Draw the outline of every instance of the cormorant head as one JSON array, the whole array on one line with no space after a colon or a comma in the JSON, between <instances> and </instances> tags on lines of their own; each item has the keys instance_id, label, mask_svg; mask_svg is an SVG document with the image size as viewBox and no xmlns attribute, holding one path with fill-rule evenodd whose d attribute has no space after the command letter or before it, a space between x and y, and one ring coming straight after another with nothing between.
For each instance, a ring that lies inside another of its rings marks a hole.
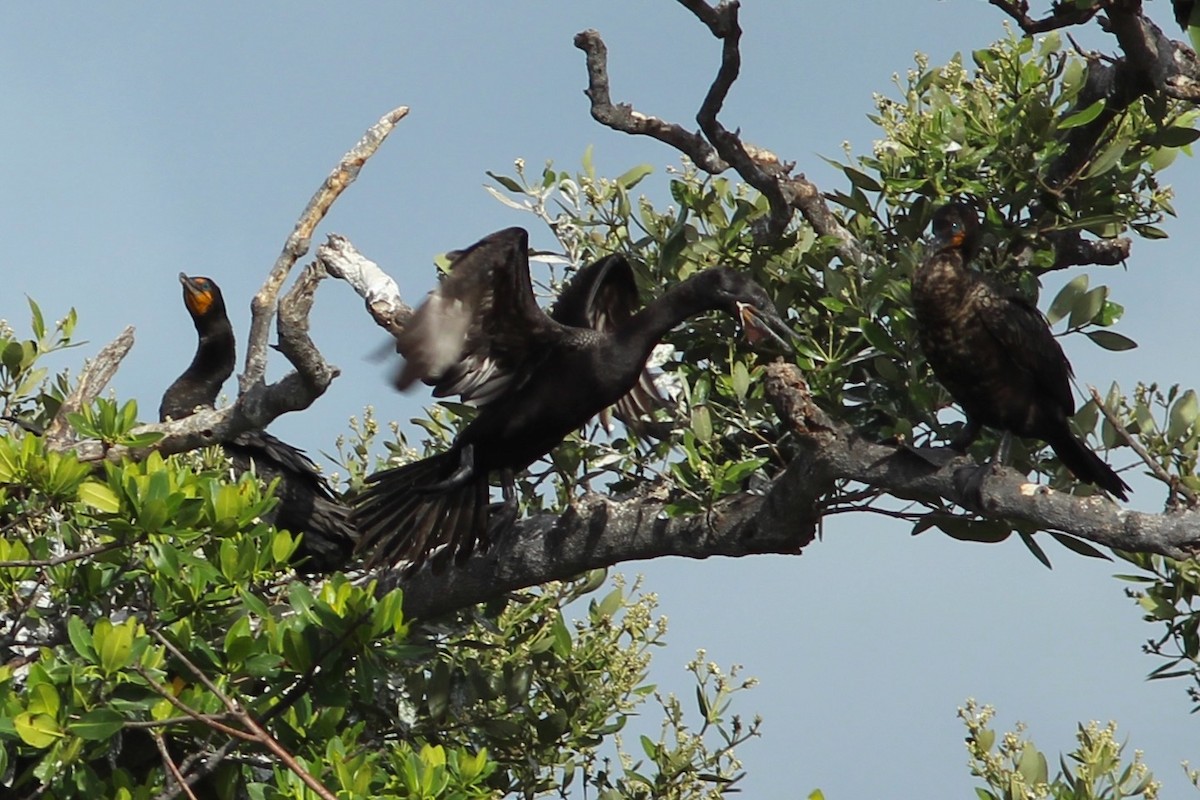
<instances>
[{"instance_id":1,"label":"cormorant head","mask_svg":"<svg viewBox=\"0 0 1200 800\"><path fill-rule=\"evenodd\" d=\"M753 347L769 338L781 345L790 352L793 348L789 340L797 335L787 324L777 311L774 303L761 286L741 272L727 267L717 267L703 271L694 278L700 291L716 302L715 306L724 310L740 322L745 330L747 340Z\"/></svg>"},{"instance_id":2,"label":"cormorant head","mask_svg":"<svg viewBox=\"0 0 1200 800\"><path fill-rule=\"evenodd\" d=\"M199 324L202 319L224 317L225 309L223 297L219 288L210 278L198 276L192 277L181 272L178 277L183 287L183 295L185 304L193 319Z\"/></svg>"},{"instance_id":3,"label":"cormorant head","mask_svg":"<svg viewBox=\"0 0 1200 800\"><path fill-rule=\"evenodd\" d=\"M965 260L970 260L978 250L980 237L980 224L976 210L968 203L956 200L939 207L932 216L933 246L939 249L955 249L961 251Z\"/></svg>"}]
</instances>

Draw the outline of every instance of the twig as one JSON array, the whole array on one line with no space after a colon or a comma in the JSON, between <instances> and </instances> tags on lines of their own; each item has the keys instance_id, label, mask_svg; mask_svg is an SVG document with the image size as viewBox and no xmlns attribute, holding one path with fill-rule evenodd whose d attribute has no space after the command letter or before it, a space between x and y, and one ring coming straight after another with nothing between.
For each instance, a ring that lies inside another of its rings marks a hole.
<instances>
[{"instance_id":1,"label":"twig","mask_svg":"<svg viewBox=\"0 0 1200 800\"><path fill-rule=\"evenodd\" d=\"M85 368L74 390L64 401L45 432L45 437L50 445L58 445L70 440L72 437L67 417L89 404L100 394L116 372L121 362L134 344L134 328L128 325L118 337L103 348Z\"/></svg>"},{"instance_id":2,"label":"twig","mask_svg":"<svg viewBox=\"0 0 1200 800\"><path fill-rule=\"evenodd\" d=\"M196 796L191 790L189 786L177 767L168 750L162 735L159 731L155 731L151 734L163 761L164 765L179 789L187 795L190 800L197 800Z\"/></svg>"},{"instance_id":3,"label":"twig","mask_svg":"<svg viewBox=\"0 0 1200 800\"><path fill-rule=\"evenodd\" d=\"M194 753L186 758L181 767L181 771L187 776L185 784L190 786L212 772L221 764L239 740L229 739L221 747L216 750L195 770L191 770L191 765L196 758L201 757L201 753ZM180 788L173 791L165 791L159 794L154 800L174 800L181 792Z\"/></svg>"},{"instance_id":4,"label":"twig","mask_svg":"<svg viewBox=\"0 0 1200 800\"><path fill-rule=\"evenodd\" d=\"M1121 438L1141 459L1150 469L1157 478L1167 485L1172 493L1180 495L1186 499L1188 507L1194 509L1197 505L1197 495L1180 481L1178 477L1170 475L1148 452L1140 442L1132 436L1113 411L1108 408L1097 389L1093 385L1088 385L1089 393L1102 414Z\"/></svg>"},{"instance_id":5,"label":"twig","mask_svg":"<svg viewBox=\"0 0 1200 800\"><path fill-rule=\"evenodd\" d=\"M252 733L248 738L263 745L274 754L313 791L324 800L337 800L334 794L302 766L298 762L292 754L288 751L246 711L240 708L236 702L217 687L198 667L158 630L151 629L150 633L176 658L184 664L209 692L218 698L232 715Z\"/></svg>"},{"instance_id":6,"label":"twig","mask_svg":"<svg viewBox=\"0 0 1200 800\"><path fill-rule=\"evenodd\" d=\"M39 568L52 567L89 557L113 550L135 545L145 540L146 536L142 535L131 541L125 542L113 542L103 545L98 545L84 550L61 554L52 558L40 560L22 560L0 561L0 568L17 568L30 567Z\"/></svg>"},{"instance_id":7,"label":"twig","mask_svg":"<svg viewBox=\"0 0 1200 800\"><path fill-rule=\"evenodd\" d=\"M308 251L313 231L342 192L355 180L364 164L375 152L394 128L409 112L408 106L402 106L385 115L365 133L358 143L345 154L310 200L287 239L270 273L251 304L252 316L244 373L239 377L239 394L245 394L262 382L265 371L267 344L271 317L274 313L278 294L292 266Z\"/></svg>"},{"instance_id":8,"label":"twig","mask_svg":"<svg viewBox=\"0 0 1200 800\"><path fill-rule=\"evenodd\" d=\"M253 742L258 741L254 735L225 724L212 715L202 714L179 700L169 688L156 681L142 666L134 664L131 668L148 682L150 686L173 706L190 718L224 734L244 741ZM231 712L235 718L241 721L236 712ZM218 697L223 696L214 691Z\"/></svg>"}]
</instances>

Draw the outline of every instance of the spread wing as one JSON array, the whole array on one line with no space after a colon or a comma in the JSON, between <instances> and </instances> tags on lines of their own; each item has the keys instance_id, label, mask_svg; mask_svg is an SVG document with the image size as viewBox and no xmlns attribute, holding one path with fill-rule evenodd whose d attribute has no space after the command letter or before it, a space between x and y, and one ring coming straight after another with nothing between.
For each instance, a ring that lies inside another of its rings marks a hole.
<instances>
[{"instance_id":1,"label":"spread wing","mask_svg":"<svg viewBox=\"0 0 1200 800\"><path fill-rule=\"evenodd\" d=\"M632 267L622 255L614 253L581 269L563 289L549 313L551 319L569 327L588 328L603 332L611 332L631 318L638 304L638 291ZM643 370L636 385L614 405L615 416L638 435L664 438L671 432L671 424L650 422L643 418L653 418L655 410L670 406L658 390L649 371Z\"/></svg>"},{"instance_id":2,"label":"spread wing","mask_svg":"<svg viewBox=\"0 0 1200 800\"><path fill-rule=\"evenodd\" d=\"M435 387L434 396L460 395L463 401L485 406L513 386L519 386L536 367L562 327L548 318L536 303L530 280L528 260L528 235L524 229L513 227L491 234L454 256L448 276L433 290L397 339L397 348L406 361L395 382L398 389L405 389L418 379Z\"/></svg>"},{"instance_id":3,"label":"spread wing","mask_svg":"<svg viewBox=\"0 0 1200 800\"><path fill-rule=\"evenodd\" d=\"M1011 367L1032 375L1037 385L1063 409L1068 417L1074 413L1075 403L1069 381L1073 373L1070 364L1057 341L1052 334L1045 318L1033 303L1016 290L981 278L977 291L981 291L990 312L979 315L983 324L989 333L1009 355Z\"/></svg>"}]
</instances>

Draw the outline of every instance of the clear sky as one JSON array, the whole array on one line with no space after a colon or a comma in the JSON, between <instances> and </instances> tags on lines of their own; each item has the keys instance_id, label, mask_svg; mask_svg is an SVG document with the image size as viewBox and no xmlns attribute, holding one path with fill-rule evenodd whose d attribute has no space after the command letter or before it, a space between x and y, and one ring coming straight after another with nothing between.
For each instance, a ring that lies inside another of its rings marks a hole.
<instances>
[{"instance_id":1,"label":"clear sky","mask_svg":"<svg viewBox=\"0 0 1200 800\"><path fill-rule=\"evenodd\" d=\"M72 366L132 323L138 341L113 384L120 398L136 398L151 419L163 389L187 364L195 343L175 276L180 271L211 276L222 285L236 329L244 336L250 301L313 189L368 125L399 104L413 109L318 231L342 233L396 277L409 300L418 300L434 281L432 257L509 224L530 226L535 246L551 247L548 232L487 196L485 170L509 172L514 158L572 169L590 144L599 170L613 176L642 161L657 169L639 188L661 195L673 150L602 128L589 117L582 54L571 45L575 32L597 27L609 45L613 98L689 126L719 62L718 45L687 11L669 0L579 0L569 3L203 3L185 9L161 4L7 3L0 7L0 229L6 242L0 313L23 331L28 294L54 319L74 305L87 346L57 361ZM801 797L820 786L829 798L970 796L957 708L968 695L999 706L1003 726L1022 719L1048 754L1071 749L1076 721L1117 719L1175 797L1186 791L1178 761L1199 755L1183 684L1143 681L1158 663L1140 654L1140 643L1155 634L1110 575L1121 567L1079 558L1048 542L1055 569L1046 571L1016 541L994 546L962 543L862 516L839 516L801 557L656 561L623 567L644 574L670 620L669 647L657 654L651 680L691 696L683 665L700 646L719 664L740 663L763 682L738 708L765 715L764 738L744 747L748 797ZM743 0L743 74L727 102L724 124L791 161L827 190L840 185L818 155L839 156L844 139L864 153L877 135L864 116L919 49L939 63L1004 36L1001 13L980 0L859 0L855 3ZM1131 387L1138 379L1192 385L1200 356L1183 334L1195 320L1193 261L1200 243L1198 228L1168 219L1166 242L1138 243L1126 269L1092 269L1092 283L1107 282L1128 311L1118 328L1143 346L1124 355L1101 351L1080 337L1065 343L1081 383ZM319 291L313 337L344 374L312 409L276 421L272 431L313 453L331 450L334 438L366 403L407 425L427 396L399 397L384 382L384 368L365 357L384 340L348 287L331 281ZM1180 189L1176 207L1184 220L1200 215L1197 164L1181 158L1165 177ZM1135 476L1133 507L1160 510L1163 489ZM1167 3L1150 8L1169 24ZM1083 41L1108 46L1098 30Z\"/></svg>"}]
</instances>

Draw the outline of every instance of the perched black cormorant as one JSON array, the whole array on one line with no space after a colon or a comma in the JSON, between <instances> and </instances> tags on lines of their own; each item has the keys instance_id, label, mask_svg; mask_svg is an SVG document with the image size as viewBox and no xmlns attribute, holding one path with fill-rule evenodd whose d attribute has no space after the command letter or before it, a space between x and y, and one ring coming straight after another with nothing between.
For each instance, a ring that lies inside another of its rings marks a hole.
<instances>
[{"instance_id":1,"label":"perched black cormorant","mask_svg":"<svg viewBox=\"0 0 1200 800\"><path fill-rule=\"evenodd\" d=\"M1129 486L1102 460L1073 435L1068 422L1076 407L1070 386L1071 366L1038 309L1019 293L966 268L979 246L980 225L975 210L964 202L954 202L938 208L933 217L934 241L912 280L912 294L921 349L936 376L963 409L967 424L950 446L962 451L977 437L982 425L1047 442L1065 466L1080 480L1097 485L1124 500Z\"/></svg>"},{"instance_id":2,"label":"perched black cormorant","mask_svg":"<svg viewBox=\"0 0 1200 800\"><path fill-rule=\"evenodd\" d=\"M369 476L367 489L354 500L356 525L361 534L359 549L368 554L369 565L407 563L416 570L433 550L444 546L437 559L464 559L480 544L486 547L490 532L508 527L516 513L513 473L527 467L598 413L617 402L638 385L650 353L661 337L682 321L705 310L722 310L743 320L751 337L792 335L761 286L728 267L708 269L670 288L661 298L631 315L611 313L604 326L567 325L548 316L536 303L530 281L526 230L511 228L490 235L456 256L450 273L420 307L398 339L397 347L406 360L395 385L403 390L419 379L435 387L435 396L457 395L482 407L474 420L461 432L447 452ZM489 525L489 476L499 471L505 495L504 511ZM574 299L592 293L573 284L564 291L567 306L559 305L560 317L579 323L574 307L596 305ZM583 270L585 284L604 285L595 279L598 273L620 267L619 260Z\"/></svg>"},{"instance_id":3,"label":"perched black cormorant","mask_svg":"<svg viewBox=\"0 0 1200 800\"><path fill-rule=\"evenodd\" d=\"M303 536L297 553L299 569L310 572L330 572L343 566L353 549L356 536L349 512L304 453L264 431L248 431L221 445L239 474L251 469L265 482L280 478L276 490L277 504L268 517L273 525ZM188 417L199 409L212 408L222 385L235 369L236 342L219 287L210 278L181 275L184 302L194 322L199 338L198 347L189 368L164 392L159 411L160 421Z\"/></svg>"}]
</instances>

